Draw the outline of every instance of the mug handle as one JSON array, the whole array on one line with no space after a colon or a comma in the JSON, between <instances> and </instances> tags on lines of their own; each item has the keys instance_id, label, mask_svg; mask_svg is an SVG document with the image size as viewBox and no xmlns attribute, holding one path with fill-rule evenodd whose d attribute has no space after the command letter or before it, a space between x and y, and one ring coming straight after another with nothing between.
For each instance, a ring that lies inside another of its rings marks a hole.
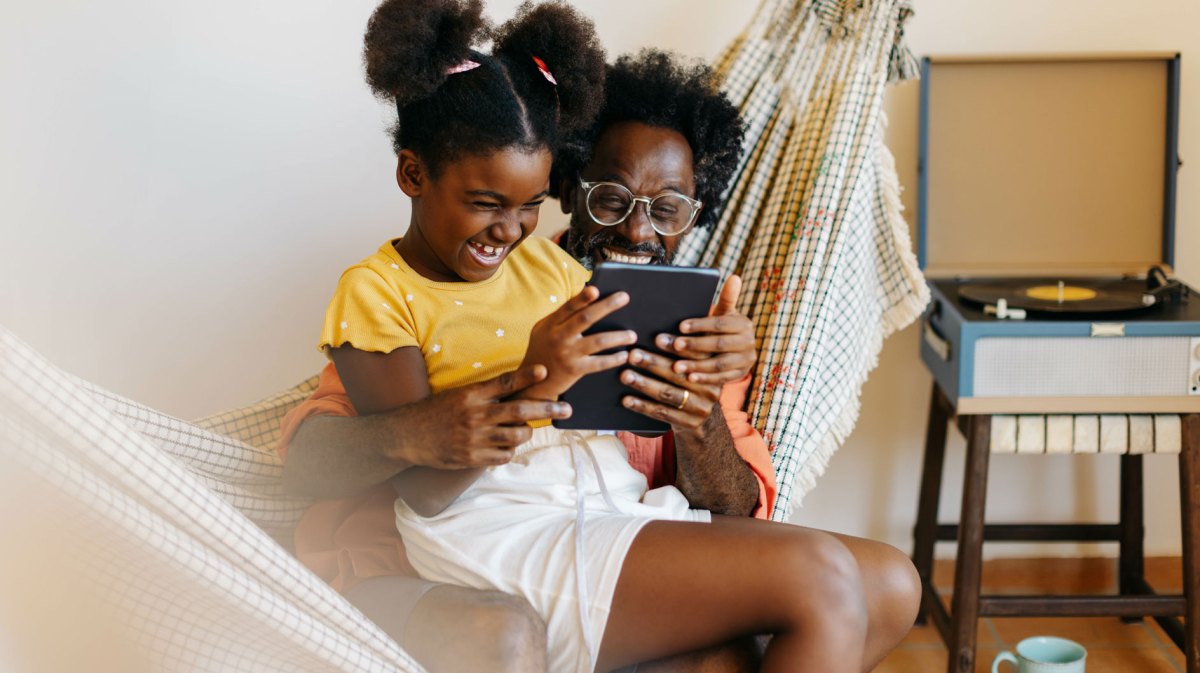
<instances>
[{"instance_id":1,"label":"mug handle","mask_svg":"<svg viewBox=\"0 0 1200 673\"><path fill-rule=\"evenodd\" d=\"M1016 657L1010 651L1002 651L997 655L993 661L992 667L991 669L992 673L998 673L1001 663L1006 661L1012 663L1014 666L1019 667L1019 663Z\"/></svg>"}]
</instances>

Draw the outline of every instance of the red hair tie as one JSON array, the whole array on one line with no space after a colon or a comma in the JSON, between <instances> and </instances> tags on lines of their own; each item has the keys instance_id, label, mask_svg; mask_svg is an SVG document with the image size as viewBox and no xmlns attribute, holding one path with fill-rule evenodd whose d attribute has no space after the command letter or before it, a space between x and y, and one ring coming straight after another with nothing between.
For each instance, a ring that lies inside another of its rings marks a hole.
<instances>
[{"instance_id":1,"label":"red hair tie","mask_svg":"<svg viewBox=\"0 0 1200 673\"><path fill-rule=\"evenodd\" d=\"M545 78L549 82L553 85L557 86L557 81L551 73L543 60L536 56L531 56L532 59L541 73Z\"/></svg>"}]
</instances>

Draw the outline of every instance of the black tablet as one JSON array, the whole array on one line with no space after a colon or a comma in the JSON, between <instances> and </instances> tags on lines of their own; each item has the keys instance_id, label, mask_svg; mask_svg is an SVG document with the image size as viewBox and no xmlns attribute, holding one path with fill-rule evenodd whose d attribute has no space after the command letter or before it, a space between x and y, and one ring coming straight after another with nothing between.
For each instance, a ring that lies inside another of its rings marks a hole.
<instances>
[{"instance_id":1,"label":"black tablet","mask_svg":"<svg viewBox=\"0 0 1200 673\"><path fill-rule=\"evenodd\" d=\"M717 270L708 268L643 265L606 262L596 266L589 284L598 287L601 297L623 290L631 296L629 303L600 321L588 333L618 330L633 330L638 336L635 347L648 351L667 354L655 345L654 338L661 333L678 334L680 321L707 316L721 277ZM619 380L619 375L627 366L616 368L584 376L560 398L572 405L573 413L570 418L553 421L556 427L567 429L611 430L662 432L670 430L667 423L631 411L621 405L621 397L638 394Z\"/></svg>"}]
</instances>

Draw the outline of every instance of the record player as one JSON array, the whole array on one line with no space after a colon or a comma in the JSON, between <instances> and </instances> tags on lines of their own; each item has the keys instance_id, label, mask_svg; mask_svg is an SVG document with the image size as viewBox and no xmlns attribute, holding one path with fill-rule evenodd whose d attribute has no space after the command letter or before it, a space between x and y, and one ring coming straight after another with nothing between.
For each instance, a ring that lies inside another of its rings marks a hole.
<instances>
[{"instance_id":1,"label":"record player","mask_svg":"<svg viewBox=\"0 0 1200 673\"><path fill-rule=\"evenodd\" d=\"M1179 77L1179 54L1122 54L1042 57L925 58L921 88L918 256L931 288L931 303L924 317L920 357L959 414L1200 413L1200 295L1171 277L1174 243Z\"/></svg>"}]
</instances>

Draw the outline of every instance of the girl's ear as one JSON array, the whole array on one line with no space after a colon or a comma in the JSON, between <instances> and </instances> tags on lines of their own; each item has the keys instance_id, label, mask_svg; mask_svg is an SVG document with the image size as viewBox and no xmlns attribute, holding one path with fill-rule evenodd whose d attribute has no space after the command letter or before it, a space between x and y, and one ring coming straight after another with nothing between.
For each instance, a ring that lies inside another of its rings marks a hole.
<instances>
[{"instance_id":1,"label":"girl's ear","mask_svg":"<svg viewBox=\"0 0 1200 673\"><path fill-rule=\"evenodd\" d=\"M418 156L409 149L399 151L396 175L397 183L401 190L410 198L419 197L427 177L426 169Z\"/></svg>"}]
</instances>

